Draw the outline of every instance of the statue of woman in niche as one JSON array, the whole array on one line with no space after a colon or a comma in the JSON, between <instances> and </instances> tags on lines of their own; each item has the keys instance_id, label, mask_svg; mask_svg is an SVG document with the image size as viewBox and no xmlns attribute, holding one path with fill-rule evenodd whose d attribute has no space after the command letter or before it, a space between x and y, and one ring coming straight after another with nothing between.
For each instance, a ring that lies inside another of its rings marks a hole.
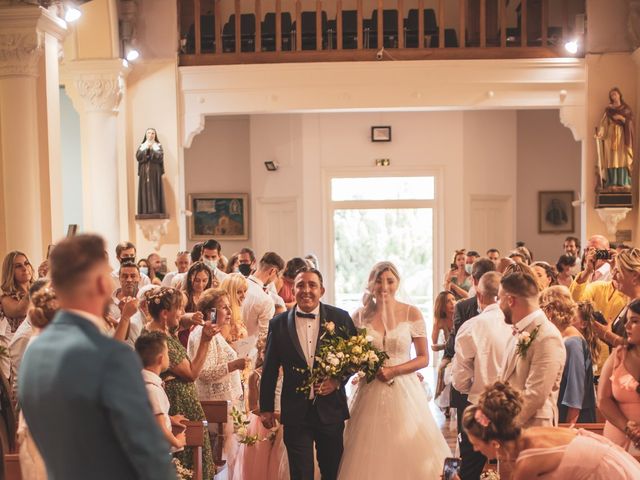
<instances>
[{"instance_id":1,"label":"statue of woman in niche","mask_svg":"<svg viewBox=\"0 0 640 480\"><path fill-rule=\"evenodd\" d=\"M609 91L610 102L606 109L595 134L598 157L598 167L601 189L605 191L631 191L631 172L633 161L633 152L634 130L633 114L630 108L623 100L622 92L616 86Z\"/></svg>"},{"instance_id":2,"label":"statue of woman in niche","mask_svg":"<svg viewBox=\"0 0 640 480\"><path fill-rule=\"evenodd\" d=\"M162 177L164 173L163 155L163 150L154 128L148 128L141 144L136 153L136 158L138 162L139 190L138 188L138 215L157 214L165 215L166 213Z\"/></svg>"}]
</instances>

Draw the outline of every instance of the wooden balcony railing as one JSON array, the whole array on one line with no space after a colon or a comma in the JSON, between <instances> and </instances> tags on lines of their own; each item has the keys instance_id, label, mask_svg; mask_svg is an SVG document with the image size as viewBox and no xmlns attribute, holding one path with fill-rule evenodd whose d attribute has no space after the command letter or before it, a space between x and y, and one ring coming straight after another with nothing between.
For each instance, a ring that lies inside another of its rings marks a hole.
<instances>
[{"instance_id":1,"label":"wooden balcony railing","mask_svg":"<svg viewBox=\"0 0 640 480\"><path fill-rule=\"evenodd\" d=\"M178 0L180 38L180 65L200 65L326 61L504 58L564 57L568 55L564 48L565 42L576 37L583 41L582 34L574 26L584 24L585 1L554 0L553 13L549 7L549 0L314 0ZM282 8L285 3L290 9Z\"/></svg>"}]
</instances>

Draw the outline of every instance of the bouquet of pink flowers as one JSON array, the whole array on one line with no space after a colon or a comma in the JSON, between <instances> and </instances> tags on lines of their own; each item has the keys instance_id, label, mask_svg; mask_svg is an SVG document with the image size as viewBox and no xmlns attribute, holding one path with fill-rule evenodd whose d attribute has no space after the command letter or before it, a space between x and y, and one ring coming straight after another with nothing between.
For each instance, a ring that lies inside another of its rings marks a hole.
<instances>
[{"instance_id":1,"label":"bouquet of pink flowers","mask_svg":"<svg viewBox=\"0 0 640 480\"><path fill-rule=\"evenodd\" d=\"M335 325L331 320L324 323L317 355L312 369L298 369L307 374L304 384L296 390L308 395L315 384L329 378L341 381L356 373L368 383L372 381L385 360L389 358L387 354L373 345L370 337L366 335L366 329L359 329L356 335L348 337L337 335Z\"/></svg>"}]
</instances>

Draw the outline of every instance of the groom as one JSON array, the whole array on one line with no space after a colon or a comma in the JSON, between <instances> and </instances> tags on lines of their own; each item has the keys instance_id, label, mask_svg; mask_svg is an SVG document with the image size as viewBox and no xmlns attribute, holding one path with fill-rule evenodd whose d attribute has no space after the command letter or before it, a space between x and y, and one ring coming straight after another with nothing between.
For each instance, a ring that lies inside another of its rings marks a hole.
<instances>
[{"instance_id":1,"label":"groom","mask_svg":"<svg viewBox=\"0 0 640 480\"><path fill-rule=\"evenodd\" d=\"M278 315L270 321L260 388L260 407L262 422L267 429L275 426L274 399L280 366L284 372L281 402L281 422L284 427L284 442L287 450L291 480L309 480L314 478L314 458L313 447L316 443L318 463L323 480L336 480L343 450L344 421L349 418L349 414L344 386L346 379L342 381L327 379L315 385L309 394L298 392L296 388L302 386L306 375L304 370L313 368L314 357L319 349L321 336L328 322L334 323L336 334L348 337L356 334L356 329L348 313L335 307L319 303L324 291L322 274L314 268L304 268L297 273L294 283L294 293L297 304L293 309Z\"/></svg>"}]
</instances>

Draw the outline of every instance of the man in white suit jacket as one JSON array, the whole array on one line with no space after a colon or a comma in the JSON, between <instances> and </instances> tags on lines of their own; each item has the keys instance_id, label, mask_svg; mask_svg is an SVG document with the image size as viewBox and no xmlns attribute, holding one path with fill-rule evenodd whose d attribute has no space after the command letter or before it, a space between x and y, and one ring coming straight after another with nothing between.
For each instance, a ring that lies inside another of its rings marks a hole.
<instances>
[{"instance_id":1,"label":"man in white suit jacket","mask_svg":"<svg viewBox=\"0 0 640 480\"><path fill-rule=\"evenodd\" d=\"M547 318L539 306L538 299L539 293L536 281L532 276L526 273L512 273L502 279L498 295L500 307L505 315L505 323L512 325L513 333L502 368L501 380L509 383L514 387L520 389L523 396L523 408L518 417L519 422L523 427L557 425L557 398L566 356L565 348L559 331Z\"/></svg>"}]
</instances>

